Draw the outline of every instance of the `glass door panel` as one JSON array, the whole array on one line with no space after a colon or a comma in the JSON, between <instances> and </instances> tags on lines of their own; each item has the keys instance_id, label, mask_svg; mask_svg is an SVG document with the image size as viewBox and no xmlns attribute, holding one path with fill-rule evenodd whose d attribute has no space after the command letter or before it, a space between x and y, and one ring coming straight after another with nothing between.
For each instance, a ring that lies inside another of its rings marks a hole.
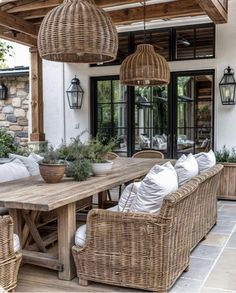
<instances>
[{"instance_id":1,"label":"glass door panel","mask_svg":"<svg viewBox=\"0 0 236 293\"><path fill-rule=\"evenodd\" d=\"M179 157L183 154L196 153L206 151L211 148L213 139L213 74L192 74L188 75L177 75L176 81L177 85L176 87L177 95L177 105L176 109L177 115L177 119L176 128L174 136L174 156Z\"/></svg>"},{"instance_id":2,"label":"glass door panel","mask_svg":"<svg viewBox=\"0 0 236 293\"><path fill-rule=\"evenodd\" d=\"M96 120L94 124L96 128L96 133L104 144L108 143L111 138L115 138L117 140L117 144L114 149L118 154L123 155L127 155L127 92L126 87L121 86L119 80L115 78L109 78L107 79L95 80L95 91L96 103L95 114Z\"/></svg>"},{"instance_id":3,"label":"glass door panel","mask_svg":"<svg viewBox=\"0 0 236 293\"><path fill-rule=\"evenodd\" d=\"M135 87L135 151L150 149L157 150L167 154L168 148L168 137L169 133L168 126L168 94L167 87L163 86L164 87Z\"/></svg>"}]
</instances>

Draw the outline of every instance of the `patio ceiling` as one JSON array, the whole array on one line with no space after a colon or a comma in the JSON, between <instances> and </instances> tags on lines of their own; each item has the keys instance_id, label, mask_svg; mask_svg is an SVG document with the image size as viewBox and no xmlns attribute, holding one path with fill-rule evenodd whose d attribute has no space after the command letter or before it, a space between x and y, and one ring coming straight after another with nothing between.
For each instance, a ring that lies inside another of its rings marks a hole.
<instances>
[{"instance_id":1,"label":"patio ceiling","mask_svg":"<svg viewBox=\"0 0 236 293\"><path fill-rule=\"evenodd\" d=\"M40 24L45 15L52 9L60 4L64 0L0 0L0 37L9 40L13 41L33 47L37 47L37 36ZM207 15L216 23L223 23L227 22L228 0L147 0L147 21L160 20L164 21L184 17L194 17L203 15ZM136 23L143 20L143 13L142 2L135 0L95 0L96 4L101 7L104 8L111 17L116 25L120 25Z\"/></svg>"}]
</instances>

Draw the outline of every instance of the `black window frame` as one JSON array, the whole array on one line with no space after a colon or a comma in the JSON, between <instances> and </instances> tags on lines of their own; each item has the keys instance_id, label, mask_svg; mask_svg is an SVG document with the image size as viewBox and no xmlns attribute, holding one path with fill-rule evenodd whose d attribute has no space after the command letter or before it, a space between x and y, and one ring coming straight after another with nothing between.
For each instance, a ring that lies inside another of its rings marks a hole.
<instances>
[{"instance_id":1,"label":"black window frame","mask_svg":"<svg viewBox=\"0 0 236 293\"><path fill-rule=\"evenodd\" d=\"M169 35L169 57L167 61L170 62L178 61L195 60L214 59L216 55L216 27L214 23L204 23L206 24L190 25L171 27L166 28L152 29L151 29L147 31L151 33L154 32L163 32L167 31ZM185 30L194 29L194 57L192 58L184 58L178 59L177 56L177 48L176 44L177 40L176 36L178 30L184 30L187 29ZM196 57L196 30L199 29L203 28L207 28L209 27L213 28L213 55L209 57L210 56L204 57ZM126 32L122 32L118 34L123 35L127 35L128 37L128 54L130 54L134 53L135 49L135 34L138 34L144 32L141 30L136 30L138 31ZM102 64L91 64L90 67L97 67L112 66L121 65L122 61L116 60L115 61Z\"/></svg>"}]
</instances>

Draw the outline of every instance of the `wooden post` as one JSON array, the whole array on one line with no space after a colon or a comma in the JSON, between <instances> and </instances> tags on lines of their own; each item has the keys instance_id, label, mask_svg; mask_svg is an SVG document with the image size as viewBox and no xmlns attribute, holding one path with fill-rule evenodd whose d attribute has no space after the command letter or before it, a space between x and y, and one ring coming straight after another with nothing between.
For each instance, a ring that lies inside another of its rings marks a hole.
<instances>
[{"instance_id":1,"label":"wooden post","mask_svg":"<svg viewBox=\"0 0 236 293\"><path fill-rule=\"evenodd\" d=\"M38 142L45 141L44 127L43 114L43 92L42 69L42 60L39 55L38 51L36 47L32 47L31 49L30 47L31 59L31 84L32 106L32 132L30 136L30 140L33 142Z\"/></svg>"}]
</instances>

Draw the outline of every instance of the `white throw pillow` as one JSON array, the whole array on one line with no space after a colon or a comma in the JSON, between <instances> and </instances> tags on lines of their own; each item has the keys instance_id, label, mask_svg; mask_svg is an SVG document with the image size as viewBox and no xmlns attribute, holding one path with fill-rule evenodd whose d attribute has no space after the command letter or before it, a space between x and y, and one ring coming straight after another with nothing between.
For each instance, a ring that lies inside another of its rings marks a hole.
<instances>
[{"instance_id":1,"label":"white throw pillow","mask_svg":"<svg viewBox=\"0 0 236 293\"><path fill-rule=\"evenodd\" d=\"M204 152L194 155L195 159L196 158L199 168L199 172L201 173L207 170L215 165L216 165L216 158L214 153L211 149L208 153Z\"/></svg>"},{"instance_id":2,"label":"white throw pillow","mask_svg":"<svg viewBox=\"0 0 236 293\"><path fill-rule=\"evenodd\" d=\"M87 227L85 223L84 225L80 226L77 230L75 236L75 245L78 247L83 247L85 245L86 237L86 231ZM119 210L118 205L115 206L108 209L107 210L115 212L118 212Z\"/></svg>"},{"instance_id":3,"label":"white throw pillow","mask_svg":"<svg viewBox=\"0 0 236 293\"><path fill-rule=\"evenodd\" d=\"M147 175L143 180L138 190L137 196L135 198L133 202L130 210L133 212L156 213L160 210L163 200L165 197L178 189L178 181L176 172L174 168L170 162L165 163L167 164L161 165L156 165L151 169Z\"/></svg>"},{"instance_id":4,"label":"white throw pillow","mask_svg":"<svg viewBox=\"0 0 236 293\"><path fill-rule=\"evenodd\" d=\"M193 178L193 177L198 175L199 171L197 160L195 158L192 154L190 154L186 157L185 155L182 155L178 161L176 162L175 166L176 174L177 172L179 186L181 186Z\"/></svg>"},{"instance_id":5,"label":"white throw pillow","mask_svg":"<svg viewBox=\"0 0 236 293\"><path fill-rule=\"evenodd\" d=\"M12 162L1 165L0 166L0 183L11 181L27 177L31 176L30 175L27 169L24 165L20 160L17 159L13 161Z\"/></svg>"},{"instance_id":6,"label":"white throw pillow","mask_svg":"<svg viewBox=\"0 0 236 293\"><path fill-rule=\"evenodd\" d=\"M128 185L123 191L118 204L119 210L119 211L123 212L127 212L129 211L133 201L137 194L139 188L141 184L141 182L136 182Z\"/></svg>"},{"instance_id":7,"label":"white throw pillow","mask_svg":"<svg viewBox=\"0 0 236 293\"><path fill-rule=\"evenodd\" d=\"M43 157L37 154L33 153L31 153L28 157L28 158L33 160L38 163L44 159Z\"/></svg>"},{"instance_id":8,"label":"white throw pillow","mask_svg":"<svg viewBox=\"0 0 236 293\"><path fill-rule=\"evenodd\" d=\"M22 156L14 154L9 154L9 157L13 159L19 159L25 166L27 168L30 175L31 176L35 176L40 174L39 167L38 163L33 159L29 157Z\"/></svg>"}]
</instances>

